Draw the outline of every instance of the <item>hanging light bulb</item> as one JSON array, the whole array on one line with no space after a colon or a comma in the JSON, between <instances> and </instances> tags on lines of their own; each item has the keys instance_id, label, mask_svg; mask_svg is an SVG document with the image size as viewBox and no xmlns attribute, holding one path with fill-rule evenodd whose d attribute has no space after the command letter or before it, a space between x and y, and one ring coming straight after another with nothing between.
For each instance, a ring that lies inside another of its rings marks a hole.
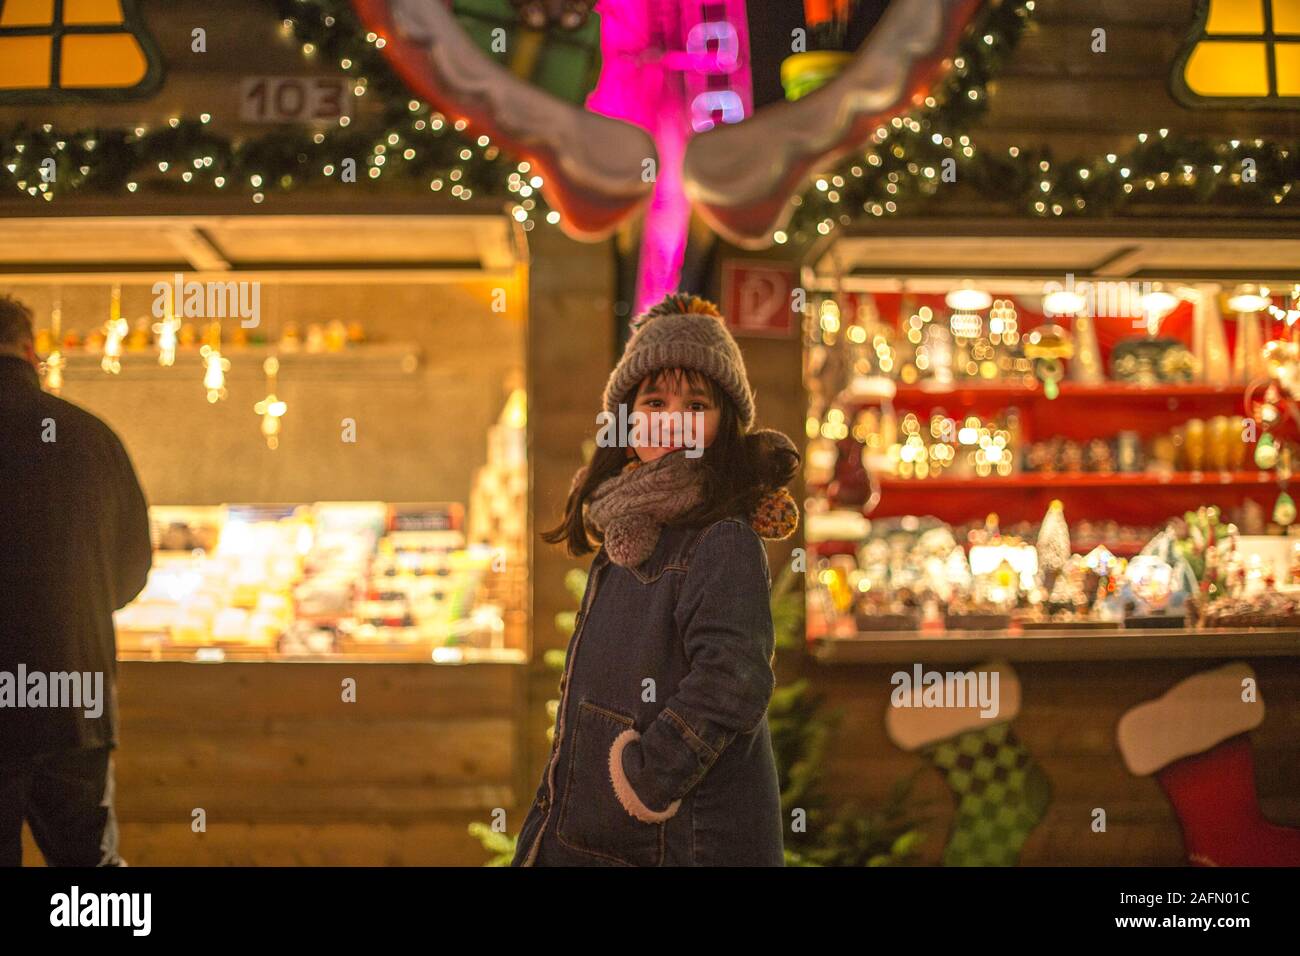
<instances>
[{"instance_id":1,"label":"hanging light bulb","mask_svg":"<svg viewBox=\"0 0 1300 956\"><path fill-rule=\"evenodd\" d=\"M167 367L174 365L177 343L177 334L181 324L180 320L174 315L173 298L170 289L165 298L165 313L162 320L151 327L157 338L159 353L159 365Z\"/></svg>"},{"instance_id":2,"label":"hanging light bulb","mask_svg":"<svg viewBox=\"0 0 1300 956\"><path fill-rule=\"evenodd\" d=\"M1182 301L1175 295L1166 290L1157 282L1150 291L1141 297L1140 304L1146 319L1147 333L1153 338L1157 335L1160 321Z\"/></svg>"},{"instance_id":3,"label":"hanging light bulb","mask_svg":"<svg viewBox=\"0 0 1300 956\"><path fill-rule=\"evenodd\" d=\"M205 369L203 383L207 393L207 399L211 404L226 397L225 372L229 370L231 363L220 354L221 334L220 322L214 321L207 328L204 335L205 343L200 350Z\"/></svg>"},{"instance_id":4,"label":"hanging light bulb","mask_svg":"<svg viewBox=\"0 0 1300 956\"><path fill-rule=\"evenodd\" d=\"M1083 295L1072 289L1058 289L1047 293L1043 296L1042 305L1044 315L1048 317L1059 316L1075 317L1086 307L1086 301Z\"/></svg>"},{"instance_id":5,"label":"hanging light bulb","mask_svg":"<svg viewBox=\"0 0 1300 956\"><path fill-rule=\"evenodd\" d=\"M111 293L110 316L104 327L105 338L101 368L106 372L113 374L120 374L120 358L123 350L122 343L129 331L129 325L121 314L121 285L113 284Z\"/></svg>"},{"instance_id":6,"label":"hanging light bulb","mask_svg":"<svg viewBox=\"0 0 1300 956\"><path fill-rule=\"evenodd\" d=\"M971 280L965 280L961 287L950 291L945 297L945 303L949 308L959 312L977 312L988 308L992 303L992 297L990 293L976 288Z\"/></svg>"},{"instance_id":7,"label":"hanging light bulb","mask_svg":"<svg viewBox=\"0 0 1300 956\"><path fill-rule=\"evenodd\" d=\"M53 347L44 362L45 382L47 390L56 395L60 393L63 383L63 369L66 365L66 361L60 349L61 337L61 295L56 293L51 313L51 335Z\"/></svg>"},{"instance_id":8,"label":"hanging light bulb","mask_svg":"<svg viewBox=\"0 0 1300 956\"><path fill-rule=\"evenodd\" d=\"M280 420L287 410L287 404L275 395L276 383L279 366L278 359L273 356L267 358L263 365L267 378L268 395L254 405L254 411L262 417L261 431L270 449L275 450L278 446L278 436L280 429Z\"/></svg>"},{"instance_id":9,"label":"hanging light bulb","mask_svg":"<svg viewBox=\"0 0 1300 956\"><path fill-rule=\"evenodd\" d=\"M1271 298L1267 288L1251 284L1239 284L1228 301L1228 306L1231 311L1238 313L1251 313L1263 311L1271 304Z\"/></svg>"},{"instance_id":10,"label":"hanging light bulb","mask_svg":"<svg viewBox=\"0 0 1300 956\"><path fill-rule=\"evenodd\" d=\"M225 387L225 373L230 367L230 362L222 357L220 352L208 345L203 345L200 351L204 364L205 370L203 381L207 394L207 399L211 404L226 397L227 391Z\"/></svg>"}]
</instances>

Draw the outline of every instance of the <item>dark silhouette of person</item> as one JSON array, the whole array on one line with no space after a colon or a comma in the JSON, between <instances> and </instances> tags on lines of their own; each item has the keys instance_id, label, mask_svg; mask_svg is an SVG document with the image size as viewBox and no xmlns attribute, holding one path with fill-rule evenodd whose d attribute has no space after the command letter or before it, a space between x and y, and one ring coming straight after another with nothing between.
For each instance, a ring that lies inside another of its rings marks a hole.
<instances>
[{"instance_id":1,"label":"dark silhouette of person","mask_svg":"<svg viewBox=\"0 0 1300 956\"><path fill-rule=\"evenodd\" d=\"M118 831L114 812L112 751L117 747L116 642L112 614L142 591L153 559L146 501L125 448L107 424L80 407L42 390L30 309L14 298L0 295L0 865L22 865L22 823L27 822L48 866L126 865L118 853Z\"/></svg>"}]
</instances>

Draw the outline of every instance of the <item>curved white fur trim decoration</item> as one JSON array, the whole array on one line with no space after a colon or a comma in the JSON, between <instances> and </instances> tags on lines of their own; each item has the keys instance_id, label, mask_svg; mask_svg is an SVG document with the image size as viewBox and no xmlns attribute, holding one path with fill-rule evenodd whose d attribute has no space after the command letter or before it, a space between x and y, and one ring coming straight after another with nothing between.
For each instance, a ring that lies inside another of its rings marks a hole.
<instances>
[{"instance_id":1,"label":"curved white fur trim decoration","mask_svg":"<svg viewBox=\"0 0 1300 956\"><path fill-rule=\"evenodd\" d=\"M997 715L985 716L979 706L955 707L901 707L890 705L886 711L885 721L887 734L893 743L901 749L910 752L970 731L979 730L991 725L1012 720L1018 716L1021 703L1021 685L1017 674L1008 662L985 662L978 667L955 673L998 672ZM947 672L942 672L945 700L953 689L954 681Z\"/></svg>"},{"instance_id":2,"label":"curved white fur trim decoration","mask_svg":"<svg viewBox=\"0 0 1300 956\"><path fill-rule=\"evenodd\" d=\"M1256 677L1253 669L1246 662L1233 662L1217 668L1199 673L1180 681L1159 697L1134 706L1121 717L1117 726L1117 744L1128 770L1136 776L1148 775L1181 758L1203 752L1231 737L1258 728L1265 717L1264 697L1258 691L1255 703L1242 702L1243 680Z\"/></svg>"},{"instance_id":3,"label":"curved white fur trim decoration","mask_svg":"<svg viewBox=\"0 0 1300 956\"><path fill-rule=\"evenodd\" d=\"M628 728L619 734L614 740L609 753L609 770L615 793L620 803L629 814L635 818L647 823L660 823L675 815L681 803L681 799L674 800L665 811L652 811L641 801L625 775L622 764L623 750L630 741L639 738L640 734L632 728Z\"/></svg>"}]
</instances>

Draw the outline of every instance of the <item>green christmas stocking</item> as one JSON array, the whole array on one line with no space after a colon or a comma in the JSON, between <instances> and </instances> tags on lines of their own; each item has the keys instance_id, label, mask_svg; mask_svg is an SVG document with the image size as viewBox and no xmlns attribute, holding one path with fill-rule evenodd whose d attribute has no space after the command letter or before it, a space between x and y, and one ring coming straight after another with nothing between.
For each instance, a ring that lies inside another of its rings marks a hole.
<instances>
[{"instance_id":1,"label":"green christmas stocking","mask_svg":"<svg viewBox=\"0 0 1300 956\"><path fill-rule=\"evenodd\" d=\"M982 666L969 673L997 674L997 684L988 679L985 686L995 690L996 713L986 706L950 706L952 702L963 702L957 691L971 691L971 681L937 673L920 688L896 688L886 720L889 736L900 748L923 755L943 774L958 803L942 861L944 866L1008 866L1017 864L1021 847L1045 814L1051 799L1051 786L1044 772L1018 739L1010 723L1018 714L1020 695L1019 680L1008 664Z\"/></svg>"}]
</instances>

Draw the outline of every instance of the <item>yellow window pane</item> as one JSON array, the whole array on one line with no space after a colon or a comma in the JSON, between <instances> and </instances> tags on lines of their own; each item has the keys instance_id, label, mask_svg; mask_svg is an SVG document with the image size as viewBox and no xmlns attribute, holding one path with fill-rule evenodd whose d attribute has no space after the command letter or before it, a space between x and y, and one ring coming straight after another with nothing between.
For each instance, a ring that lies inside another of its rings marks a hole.
<instances>
[{"instance_id":1,"label":"yellow window pane","mask_svg":"<svg viewBox=\"0 0 1300 956\"><path fill-rule=\"evenodd\" d=\"M1211 0L1207 19L1206 32L1210 34L1262 34L1264 30L1264 22L1262 0Z\"/></svg>"},{"instance_id":2,"label":"yellow window pane","mask_svg":"<svg viewBox=\"0 0 1300 956\"><path fill-rule=\"evenodd\" d=\"M119 0L64 0L63 20L66 25L89 25L122 24L123 16Z\"/></svg>"},{"instance_id":3,"label":"yellow window pane","mask_svg":"<svg viewBox=\"0 0 1300 956\"><path fill-rule=\"evenodd\" d=\"M0 36L0 90L31 89L44 89L49 87L51 67L52 41L49 36Z\"/></svg>"},{"instance_id":4,"label":"yellow window pane","mask_svg":"<svg viewBox=\"0 0 1300 956\"><path fill-rule=\"evenodd\" d=\"M1184 75L1185 84L1192 92L1204 96L1242 97L1253 96L1265 97L1269 93L1265 44L1259 43L1215 41L1202 41L1196 46L1188 60Z\"/></svg>"},{"instance_id":5,"label":"yellow window pane","mask_svg":"<svg viewBox=\"0 0 1300 956\"><path fill-rule=\"evenodd\" d=\"M1300 34L1300 0L1272 0L1273 8L1273 28L1276 34Z\"/></svg>"},{"instance_id":6,"label":"yellow window pane","mask_svg":"<svg viewBox=\"0 0 1300 956\"><path fill-rule=\"evenodd\" d=\"M8 0L0 4L0 27L17 27L48 26L52 24L54 0Z\"/></svg>"},{"instance_id":7,"label":"yellow window pane","mask_svg":"<svg viewBox=\"0 0 1300 956\"><path fill-rule=\"evenodd\" d=\"M147 62L135 38L127 33L96 35L65 35L63 39L60 82L64 88L128 88L139 84L147 75Z\"/></svg>"},{"instance_id":8,"label":"yellow window pane","mask_svg":"<svg viewBox=\"0 0 1300 956\"><path fill-rule=\"evenodd\" d=\"M1279 96L1300 96L1300 44L1292 43L1277 43L1275 47L1275 55L1277 90Z\"/></svg>"}]
</instances>

